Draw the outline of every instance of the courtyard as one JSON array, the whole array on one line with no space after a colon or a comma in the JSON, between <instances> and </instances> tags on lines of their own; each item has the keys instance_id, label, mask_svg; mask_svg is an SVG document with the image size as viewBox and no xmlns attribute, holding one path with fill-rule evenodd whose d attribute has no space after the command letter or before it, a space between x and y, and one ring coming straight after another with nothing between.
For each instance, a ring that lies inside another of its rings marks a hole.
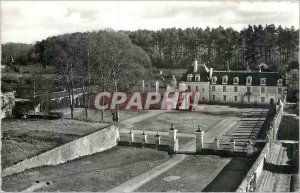
<instances>
[{"instance_id":1,"label":"courtyard","mask_svg":"<svg viewBox=\"0 0 300 193\"><path fill-rule=\"evenodd\" d=\"M44 166L4 177L2 189L6 191L20 191L46 181L48 184L40 187L37 191L111 191L172 191L199 191L210 190L210 187L221 187L219 179L227 178L234 173L236 178L242 178L247 171L250 162L246 160L238 160L243 167L237 169L241 172L233 173L236 168L231 168L237 160L227 157L204 155L198 156L182 154L169 155L165 152L152 149L117 146L109 150L80 158L55 166ZM243 108L215 105L203 105L200 112L176 111L163 111L159 110L145 111L120 111L121 122L118 124L121 135L133 131L137 136L145 132L151 137L159 132L163 139L168 139L168 133L171 123L178 129L179 151L194 151L195 147L194 133L199 125L205 132L205 142L211 142L217 137L228 139L238 132L241 127L244 131L244 139L252 135L254 130L259 130L264 119L267 109L259 108ZM2 131L8 137L4 143L2 152L6 153L5 165L11 165L12 161L17 159L21 160L44 151L48 149L72 140L108 125L111 114L105 113L106 122L100 122L101 113L89 109L89 120L84 121L84 109L77 108L75 112L75 120L69 119L67 113L64 119L56 120L17 120L15 126L10 126L10 120L6 120L2 126L6 128ZM23 147L18 150L27 154L17 157L10 149L15 148L7 143L16 138L23 143L31 144ZM238 182L227 186L228 191L236 188ZM43 147L34 151L33 145ZM220 185L212 186L213 182ZM56 140L59 135L60 141Z\"/></svg>"}]
</instances>

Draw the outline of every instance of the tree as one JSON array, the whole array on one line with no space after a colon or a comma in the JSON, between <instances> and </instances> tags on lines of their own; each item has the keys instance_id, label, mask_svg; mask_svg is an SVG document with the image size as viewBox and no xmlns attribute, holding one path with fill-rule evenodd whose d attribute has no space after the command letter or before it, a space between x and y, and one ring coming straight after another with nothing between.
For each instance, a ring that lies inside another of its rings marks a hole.
<instances>
[{"instance_id":1,"label":"tree","mask_svg":"<svg viewBox=\"0 0 300 193\"><path fill-rule=\"evenodd\" d=\"M57 65L58 71L62 78L65 88L69 94L69 104L71 112L71 118L75 117L73 116L74 107L74 87L79 86L80 78L81 80L80 74L81 76L82 67L84 64L84 48L84 39L81 33L75 33L71 34L66 34L55 37L52 41L54 41L53 47L50 48L53 50L53 54L52 63L55 63Z\"/></svg>"}]
</instances>

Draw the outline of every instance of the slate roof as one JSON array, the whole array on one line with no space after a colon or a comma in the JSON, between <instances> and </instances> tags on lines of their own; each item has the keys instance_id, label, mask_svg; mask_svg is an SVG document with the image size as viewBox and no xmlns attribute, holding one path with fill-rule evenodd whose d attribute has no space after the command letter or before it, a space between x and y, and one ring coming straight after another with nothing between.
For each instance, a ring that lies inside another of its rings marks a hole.
<instances>
[{"instance_id":1,"label":"slate roof","mask_svg":"<svg viewBox=\"0 0 300 193\"><path fill-rule=\"evenodd\" d=\"M217 71L213 70L213 72L212 77L216 76L217 78L217 83L215 84L222 84L222 77L227 75L228 77L228 81L227 85L233 85L233 79L236 77L240 78L239 79L239 84L237 85L246 85L246 78L249 76L253 77L252 78L252 85L256 85L259 86L260 84L260 78L266 78L266 86L277 86L277 80L279 79L283 79L283 86L286 86L285 81L280 73L276 72L268 72L248 71ZM211 80L209 80L209 73L208 69L206 69L204 65L199 65L197 72L193 72L193 67L190 67L187 72L183 74L183 75L179 81L187 81L187 77L188 73L193 75L191 83L192 82L196 82L195 80L195 76L196 74L200 74L200 82L211 82Z\"/></svg>"},{"instance_id":2,"label":"slate roof","mask_svg":"<svg viewBox=\"0 0 300 193\"><path fill-rule=\"evenodd\" d=\"M202 65L198 65L198 67L197 72L194 72L194 68L193 66L189 68L187 72L183 74L183 75L179 81L187 81L187 76L188 74L192 74L193 75L192 80L193 83L195 80L195 76L196 74L200 74L200 82L207 82L211 81L209 80L209 70L208 72L206 71L210 69L208 69L204 68L207 66Z\"/></svg>"},{"instance_id":3,"label":"slate roof","mask_svg":"<svg viewBox=\"0 0 300 193\"><path fill-rule=\"evenodd\" d=\"M248 71L213 71L213 73L212 77L216 76L217 78L217 83L215 84L222 84L222 77L227 75L228 79L227 85L233 85L233 80L236 76L237 77L239 78L239 82L238 85L246 85L246 78L249 76L253 77L252 78L252 85L257 86L261 85L260 84L260 78L266 78L266 86L277 86L277 80L279 79L283 79L281 74L280 74L276 72L268 72ZM283 81L283 85L285 85L284 79Z\"/></svg>"}]
</instances>

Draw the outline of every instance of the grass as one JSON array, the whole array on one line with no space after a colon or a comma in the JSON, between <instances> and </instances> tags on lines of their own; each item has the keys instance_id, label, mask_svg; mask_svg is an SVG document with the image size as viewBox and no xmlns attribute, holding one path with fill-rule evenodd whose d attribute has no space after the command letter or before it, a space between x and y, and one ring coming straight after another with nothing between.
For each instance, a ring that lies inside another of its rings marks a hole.
<instances>
[{"instance_id":1,"label":"grass","mask_svg":"<svg viewBox=\"0 0 300 193\"><path fill-rule=\"evenodd\" d=\"M173 112L169 112L152 117L134 124L134 128L138 128L138 129L142 128L146 130L157 131L168 131L169 128L170 130L170 126L172 123L177 130L178 128L178 132L190 133L194 133L197 129L199 124L203 130L207 130L215 125L225 117L219 116L217 116L205 115L198 112L189 112L179 111L175 111Z\"/></svg>"},{"instance_id":2,"label":"grass","mask_svg":"<svg viewBox=\"0 0 300 193\"><path fill-rule=\"evenodd\" d=\"M216 156L204 156L199 155L195 156L190 156L184 161L169 170L161 175L145 184L136 191L141 192L164 192L168 191L177 192L199 192L203 190L218 174L222 169L232 159L228 158L224 158Z\"/></svg>"},{"instance_id":3,"label":"grass","mask_svg":"<svg viewBox=\"0 0 300 193\"><path fill-rule=\"evenodd\" d=\"M241 118L247 115L253 111L258 111L262 109L254 108L242 108L234 107L219 105L204 105L204 104L200 106L200 111L172 111L149 118L134 124L135 128L136 128L154 131L167 131L173 122L175 128L178 129L178 132L190 133L194 133L197 129L200 124L201 129L205 131L209 130L211 128L227 117L236 117Z\"/></svg>"},{"instance_id":4,"label":"grass","mask_svg":"<svg viewBox=\"0 0 300 193\"><path fill-rule=\"evenodd\" d=\"M290 116L283 116L278 130L278 139L281 140L299 140L299 119L298 117Z\"/></svg>"},{"instance_id":5,"label":"grass","mask_svg":"<svg viewBox=\"0 0 300 193\"><path fill-rule=\"evenodd\" d=\"M236 190L251 167L255 160L248 158L233 158L222 170L218 175L203 191L206 192L235 192Z\"/></svg>"},{"instance_id":6,"label":"grass","mask_svg":"<svg viewBox=\"0 0 300 193\"><path fill-rule=\"evenodd\" d=\"M11 165L19 162L25 159L46 151L55 147L63 144L78 138L84 135L91 133L100 129L108 125L109 124L103 124L76 120L66 119L53 120L37 119L3 119L1 123L2 135L2 150L1 163L3 168L7 167Z\"/></svg>"},{"instance_id":7,"label":"grass","mask_svg":"<svg viewBox=\"0 0 300 193\"><path fill-rule=\"evenodd\" d=\"M129 110L119 110L120 120L121 121L126 120L133 117L147 113L145 112L147 111ZM88 120L96 122L102 122L102 113L101 111L92 109L88 109ZM85 120L85 109L83 108L75 108L74 115L75 118L81 119ZM104 113L104 119L103 121L108 122L113 122L112 117L111 111L110 110L106 110ZM65 114L64 117L69 118L70 118L70 109L68 108L64 108L66 109L60 109L55 111L62 112Z\"/></svg>"},{"instance_id":8,"label":"grass","mask_svg":"<svg viewBox=\"0 0 300 193\"><path fill-rule=\"evenodd\" d=\"M130 179L143 173L165 161L169 158L166 152L163 152L150 149L140 149L128 147L122 147L118 146L109 150L81 158L56 166L45 166L35 169L31 169L21 173L3 178L2 179L2 189L5 191L19 191L25 188L37 180L41 181L51 181L51 185L38 190L40 191L53 192L59 191L64 192L76 191L89 192L95 192L99 191L104 192L109 190L125 182Z\"/></svg>"}]
</instances>

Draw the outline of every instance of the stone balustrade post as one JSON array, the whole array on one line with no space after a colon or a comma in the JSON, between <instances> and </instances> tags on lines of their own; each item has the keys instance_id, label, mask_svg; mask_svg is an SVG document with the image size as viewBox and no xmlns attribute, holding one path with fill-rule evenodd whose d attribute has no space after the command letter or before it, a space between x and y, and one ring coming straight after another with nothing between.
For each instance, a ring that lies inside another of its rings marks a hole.
<instances>
[{"instance_id":1,"label":"stone balustrade post","mask_svg":"<svg viewBox=\"0 0 300 193\"><path fill-rule=\"evenodd\" d=\"M252 155L254 153L254 149L253 144L251 140L250 140L246 143L247 149L247 155Z\"/></svg>"},{"instance_id":2,"label":"stone balustrade post","mask_svg":"<svg viewBox=\"0 0 300 193\"><path fill-rule=\"evenodd\" d=\"M116 142L118 143L120 140L120 134L119 129L120 128L116 127Z\"/></svg>"},{"instance_id":3,"label":"stone balustrade post","mask_svg":"<svg viewBox=\"0 0 300 193\"><path fill-rule=\"evenodd\" d=\"M174 125L172 124L171 123L171 128L169 130L169 152L172 153L176 152L177 148L177 143L176 145L177 137L177 129L174 129Z\"/></svg>"},{"instance_id":4,"label":"stone balustrade post","mask_svg":"<svg viewBox=\"0 0 300 193\"><path fill-rule=\"evenodd\" d=\"M234 152L235 150L235 141L232 139L231 138L230 145L230 149L229 147L230 151L230 152Z\"/></svg>"},{"instance_id":5,"label":"stone balustrade post","mask_svg":"<svg viewBox=\"0 0 300 193\"><path fill-rule=\"evenodd\" d=\"M129 133L129 135L130 143L134 142L134 134L131 130Z\"/></svg>"},{"instance_id":6,"label":"stone balustrade post","mask_svg":"<svg viewBox=\"0 0 300 193\"><path fill-rule=\"evenodd\" d=\"M144 144L148 143L147 136L148 135L144 133L144 130L142 136L143 134L143 142Z\"/></svg>"},{"instance_id":7,"label":"stone balustrade post","mask_svg":"<svg viewBox=\"0 0 300 193\"><path fill-rule=\"evenodd\" d=\"M219 150L220 148L219 144L220 138L215 138L214 143L214 148L215 150Z\"/></svg>"},{"instance_id":8,"label":"stone balustrade post","mask_svg":"<svg viewBox=\"0 0 300 193\"><path fill-rule=\"evenodd\" d=\"M204 131L201 130L199 125L198 128L195 133L196 134L195 139L196 137L196 152L201 152L203 148L204 138Z\"/></svg>"},{"instance_id":9,"label":"stone balustrade post","mask_svg":"<svg viewBox=\"0 0 300 193\"><path fill-rule=\"evenodd\" d=\"M160 138L161 140L161 137L158 133L158 131L156 135L155 134L156 142L156 149L159 150L159 146L161 143Z\"/></svg>"}]
</instances>

